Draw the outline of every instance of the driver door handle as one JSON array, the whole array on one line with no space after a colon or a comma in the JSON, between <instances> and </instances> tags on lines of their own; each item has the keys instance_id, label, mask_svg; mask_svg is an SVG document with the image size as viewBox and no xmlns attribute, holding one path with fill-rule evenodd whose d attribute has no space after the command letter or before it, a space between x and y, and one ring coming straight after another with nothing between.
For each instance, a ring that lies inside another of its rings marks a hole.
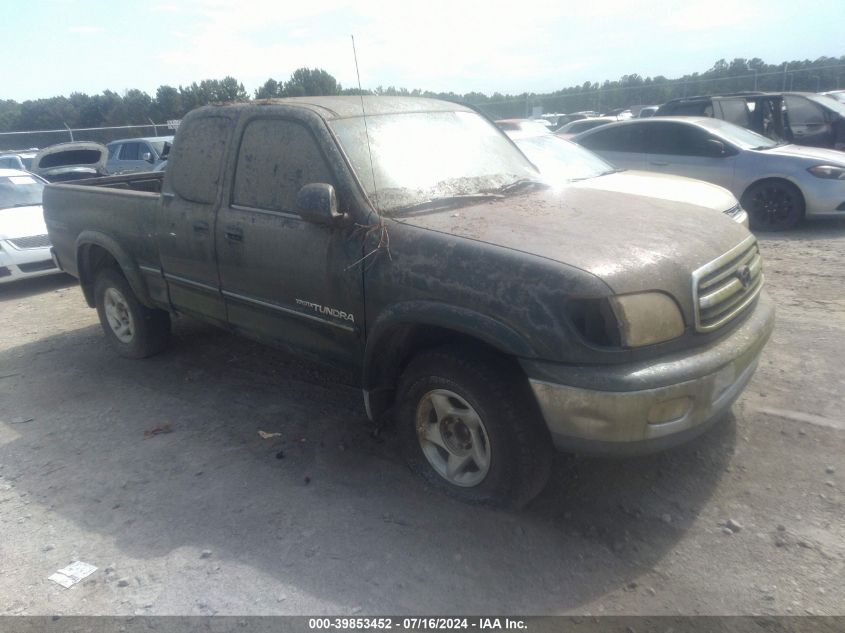
<instances>
[{"instance_id":1,"label":"driver door handle","mask_svg":"<svg viewBox=\"0 0 845 633\"><path fill-rule=\"evenodd\" d=\"M243 231L240 227L232 226L227 226L225 229L225 238L230 241L237 242L243 241Z\"/></svg>"},{"instance_id":2,"label":"driver door handle","mask_svg":"<svg viewBox=\"0 0 845 633\"><path fill-rule=\"evenodd\" d=\"M650 161L650 164L656 166L668 166L669 162Z\"/></svg>"}]
</instances>

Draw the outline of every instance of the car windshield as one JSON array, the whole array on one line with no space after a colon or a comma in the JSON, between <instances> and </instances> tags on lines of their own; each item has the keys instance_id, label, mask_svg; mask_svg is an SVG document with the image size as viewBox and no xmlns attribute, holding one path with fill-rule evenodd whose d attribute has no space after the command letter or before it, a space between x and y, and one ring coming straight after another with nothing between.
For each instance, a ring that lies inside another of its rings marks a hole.
<instances>
[{"instance_id":1,"label":"car windshield","mask_svg":"<svg viewBox=\"0 0 845 633\"><path fill-rule=\"evenodd\" d=\"M23 174L19 175L7 176L0 177L0 209L6 209L25 206L40 205L42 201L43 183L30 175Z\"/></svg>"},{"instance_id":2,"label":"car windshield","mask_svg":"<svg viewBox=\"0 0 845 633\"><path fill-rule=\"evenodd\" d=\"M615 168L609 163L585 148L553 135L543 135L530 137L516 138L515 143L532 162L538 167L544 180L550 184L592 178L614 172Z\"/></svg>"},{"instance_id":3,"label":"car windshield","mask_svg":"<svg viewBox=\"0 0 845 633\"><path fill-rule=\"evenodd\" d=\"M380 212L390 215L411 207L439 200L456 200L508 190L509 186L521 181L539 179L536 170L515 147L487 120L472 112L422 112L368 116L360 117L337 120L331 124L361 183Z\"/></svg>"},{"instance_id":4,"label":"car windshield","mask_svg":"<svg viewBox=\"0 0 845 633\"><path fill-rule=\"evenodd\" d=\"M768 149L784 144L747 129L726 121L711 118L701 122L702 126L715 132L725 140L746 149Z\"/></svg>"}]
</instances>

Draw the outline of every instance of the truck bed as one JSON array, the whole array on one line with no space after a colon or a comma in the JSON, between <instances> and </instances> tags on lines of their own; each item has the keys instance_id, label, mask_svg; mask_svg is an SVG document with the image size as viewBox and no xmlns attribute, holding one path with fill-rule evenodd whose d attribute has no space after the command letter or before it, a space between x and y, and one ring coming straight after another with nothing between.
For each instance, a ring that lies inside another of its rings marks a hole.
<instances>
[{"instance_id":1,"label":"truck bed","mask_svg":"<svg viewBox=\"0 0 845 633\"><path fill-rule=\"evenodd\" d=\"M138 265L158 269L160 264L155 240L150 237L155 234L156 211L159 205L163 172L145 173L102 177L76 181L71 184L50 184L45 187L43 198L44 215L56 256L63 270L78 277L79 273L76 257L78 241L90 241L92 234L113 240L131 254Z\"/></svg>"}]
</instances>

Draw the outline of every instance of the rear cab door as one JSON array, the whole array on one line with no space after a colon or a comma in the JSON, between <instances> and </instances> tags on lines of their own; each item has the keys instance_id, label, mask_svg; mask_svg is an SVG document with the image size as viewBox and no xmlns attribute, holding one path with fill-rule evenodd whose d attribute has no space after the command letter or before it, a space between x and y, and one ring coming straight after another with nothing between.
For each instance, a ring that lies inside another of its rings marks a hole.
<instances>
[{"instance_id":1,"label":"rear cab door","mask_svg":"<svg viewBox=\"0 0 845 633\"><path fill-rule=\"evenodd\" d=\"M156 231L161 263L161 271L167 283L171 304L177 310L223 325L227 322L225 309L217 268L215 241L216 217L222 193L225 164L238 113L233 109L217 108L198 111L186 117L179 129L171 154L171 160L163 182L161 202L156 220Z\"/></svg>"},{"instance_id":2,"label":"rear cab door","mask_svg":"<svg viewBox=\"0 0 845 633\"><path fill-rule=\"evenodd\" d=\"M218 216L215 236L220 279L230 326L245 335L331 363L351 367L360 362L364 332L364 302L361 258L366 231L354 228L354 221L365 221L348 191L351 179L324 121L305 108L275 106L271 112L264 108L249 109L238 124L227 186ZM345 225L323 225L303 220L296 210L296 196L302 186L313 183L329 183L336 189L339 209L351 217Z\"/></svg>"}]
</instances>

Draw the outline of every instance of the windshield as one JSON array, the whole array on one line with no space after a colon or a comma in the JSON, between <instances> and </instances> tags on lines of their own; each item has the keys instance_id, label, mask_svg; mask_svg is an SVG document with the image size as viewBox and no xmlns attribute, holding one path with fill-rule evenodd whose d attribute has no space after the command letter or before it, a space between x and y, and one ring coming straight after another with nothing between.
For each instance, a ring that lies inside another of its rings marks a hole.
<instances>
[{"instance_id":1,"label":"windshield","mask_svg":"<svg viewBox=\"0 0 845 633\"><path fill-rule=\"evenodd\" d=\"M784 143L778 142L747 129L726 121L713 118L700 121L700 125L715 132L724 139L743 148L766 149L773 148Z\"/></svg>"},{"instance_id":2,"label":"windshield","mask_svg":"<svg viewBox=\"0 0 845 633\"><path fill-rule=\"evenodd\" d=\"M363 186L379 210L386 214L429 201L490 192L525 179L536 179L538 175L532 166L493 125L477 114L470 112L425 112L367 116L366 121L372 158L368 152L368 141L363 117L337 120L331 124Z\"/></svg>"},{"instance_id":3,"label":"windshield","mask_svg":"<svg viewBox=\"0 0 845 633\"><path fill-rule=\"evenodd\" d=\"M544 180L551 184L568 181L588 179L612 172L616 169L609 163L585 148L553 135L545 135L532 137L516 138L515 143L532 162L538 167Z\"/></svg>"},{"instance_id":4,"label":"windshield","mask_svg":"<svg viewBox=\"0 0 845 633\"><path fill-rule=\"evenodd\" d=\"M42 194L44 186L42 182L29 175L10 176L0 177L0 209L4 209L25 206L40 205L42 201Z\"/></svg>"}]
</instances>

